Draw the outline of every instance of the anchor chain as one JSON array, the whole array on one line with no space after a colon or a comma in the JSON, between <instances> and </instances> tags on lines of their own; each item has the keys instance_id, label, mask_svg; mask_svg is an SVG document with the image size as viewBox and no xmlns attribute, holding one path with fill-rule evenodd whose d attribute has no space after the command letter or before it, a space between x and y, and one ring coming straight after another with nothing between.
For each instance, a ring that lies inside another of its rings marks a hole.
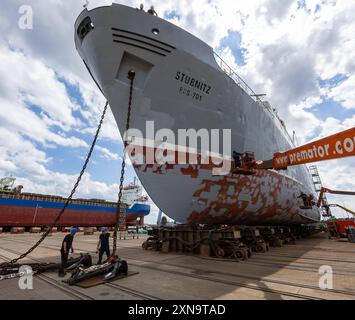
<instances>
[{"instance_id":1,"label":"anchor chain","mask_svg":"<svg viewBox=\"0 0 355 320\"><path fill-rule=\"evenodd\" d=\"M14 259L9 262L7 262L0 264L0 269L4 269L9 266L13 265L27 256L37 248L45 239L56 225L71 203L74 195L80 183L88 165L92 155L95 146L107 111L108 106L108 102L106 102L95 136L82 169L73 188L63 207L57 216L55 220L51 226L47 228L47 229L43 234L41 238L37 242L37 243L26 252L21 255L17 258Z\"/></svg>"},{"instance_id":2,"label":"anchor chain","mask_svg":"<svg viewBox=\"0 0 355 320\"><path fill-rule=\"evenodd\" d=\"M0 275L0 281L5 280L6 280L22 277L28 274L27 272L20 272L11 274L4 275ZM34 272L31 274L33 275L36 273Z\"/></svg>"},{"instance_id":3,"label":"anchor chain","mask_svg":"<svg viewBox=\"0 0 355 320\"><path fill-rule=\"evenodd\" d=\"M125 136L130 128L131 113L132 109L133 91L133 87L135 76L135 71L131 70L128 73L128 78L130 81L130 89L129 96L127 117L126 124L126 129L125 133L123 137L124 141L124 152L122 164L120 182L118 198L116 217L116 223L113 236L113 247L112 256L116 255L117 248L117 244L118 230L122 231L126 231L126 213L122 211L122 199L124 183L126 162L126 149L128 145L128 140Z\"/></svg>"}]
</instances>

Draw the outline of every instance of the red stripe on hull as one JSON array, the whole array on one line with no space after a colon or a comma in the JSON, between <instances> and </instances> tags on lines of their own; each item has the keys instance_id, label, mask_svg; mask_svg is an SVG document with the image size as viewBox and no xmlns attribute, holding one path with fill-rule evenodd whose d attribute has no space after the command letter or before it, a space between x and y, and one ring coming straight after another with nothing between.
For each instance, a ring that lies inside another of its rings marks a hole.
<instances>
[{"instance_id":1,"label":"red stripe on hull","mask_svg":"<svg viewBox=\"0 0 355 320\"><path fill-rule=\"evenodd\" d=\"M42 227L51 225L59 213L59 209L39 208L36 213L36 208L28 207L0 206L0 227ZM61 227L73 226L88 227L106 226L108 227L115 226L116 220L116 215L108 212L101 212L78 210L69 210L64 213L59 222L56 226ZM127 223L133 223L137 218L145 216L142 214L126 214L126 219Z\"/></svg>"}]
</instances>

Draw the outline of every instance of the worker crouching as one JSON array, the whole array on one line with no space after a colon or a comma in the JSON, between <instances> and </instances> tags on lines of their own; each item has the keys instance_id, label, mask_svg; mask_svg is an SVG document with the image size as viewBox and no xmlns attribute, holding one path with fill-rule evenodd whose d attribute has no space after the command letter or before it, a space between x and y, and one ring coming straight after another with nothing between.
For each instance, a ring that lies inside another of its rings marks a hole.
<instances>
[{"instance_id":1,"label":"worker crouching","mask_svg":"<svg viewBox=\"0 0 355 320\"><path fill-rule=\"evenodd\" d=\"M100 265L102 262L102 258L104 253L106 254L107 260L110 256L110 249L109 245L110 233L108 233L108 229L105 227L101 228L101 230L102 233L100 234L99 241L97 247L97 252L99 255L99 259L97 264Z\"/></svg>"},{"instance_id":2,"label":"worker crouching","mask_svg":"<svg viewBox=\"0 0 355 320\"><path fill-rule=\"evenodd\" d=\"M77 228L71 228L71 230L70 234L66 235L62 243L61 252L61 266L59 270L58 276L60 277L64 277L65 275L65 268L66 268L69 255L70 251L74 254L73 241L75 236L77 232Z\"/></svg>"}]
</instances>

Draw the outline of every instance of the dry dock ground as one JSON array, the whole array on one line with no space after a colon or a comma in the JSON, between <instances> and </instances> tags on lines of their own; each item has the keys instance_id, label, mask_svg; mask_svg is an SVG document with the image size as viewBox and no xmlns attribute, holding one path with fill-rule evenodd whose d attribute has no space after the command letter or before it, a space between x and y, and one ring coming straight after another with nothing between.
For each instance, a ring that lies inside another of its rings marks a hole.
<instances>
[{"instance_id":1,"label":"dry dock ground","mask_svg":"<svg viewBox=\"0 0 355 320\"><path fill-rule=\"evenodd\" d=\"M268 254L256 254L248 261L242 262L222 261L198 257L145 251L141 247L144 236L137 240L119 241L119 255L128 261L130 269L140 273L137 275L89 289L70 287L62 282L53 272L35 276L32 290L19 290L18 279L0 281L0 299L22 299L29 300L41 299L79 300L132 299L136 300L173 299L194 300L194 299L267 300L326 300L355 300L355 245L344 241L328 240L327 235L318 235L308 239L299 240L296 245L291 245L280 248L272 248ZM28 234L20 235L0 234L0 263L16 257L35 243L40 235ZM30 254L29 258L22 262L59 262L59 250L64 234L59 233L48 237L38 249ZM77 235L74 241L75 253L92 252L95 262L98 257L95 253L98 237L98 233L92 236ZM322 276L318 270L323 266L331 267L333 272L333 289L323 290L318 286Z\"/></svg>"}]
</instances>

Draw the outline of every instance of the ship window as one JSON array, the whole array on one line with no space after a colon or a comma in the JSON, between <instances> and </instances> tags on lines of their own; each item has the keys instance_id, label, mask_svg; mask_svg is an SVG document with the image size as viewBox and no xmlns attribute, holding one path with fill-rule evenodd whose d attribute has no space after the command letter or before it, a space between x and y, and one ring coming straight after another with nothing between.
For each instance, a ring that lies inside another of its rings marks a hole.
<instances>
[{"instance_id":1,"label":"ship window","mask_svg":"<svg viewBox=\"0 0 355 320\"><path fill-rule=\"evenodd\" d=\"M152 28L152 33L155 35L159 35L160 31L158 29L154 28L153 30Z\"/></svg>"},{"instance_id":2,"label":"ship window","mask_svg":"<svg viewBox=\"0 0 355 320\"><path fill-rule=\"evenodd\" d=\"M90 17L86 17L80 24L77 30L77 34L82 42L84 38L85 38L88 33L94 29L94 25L92 22Z\"/></svg>"}]
</instances>

